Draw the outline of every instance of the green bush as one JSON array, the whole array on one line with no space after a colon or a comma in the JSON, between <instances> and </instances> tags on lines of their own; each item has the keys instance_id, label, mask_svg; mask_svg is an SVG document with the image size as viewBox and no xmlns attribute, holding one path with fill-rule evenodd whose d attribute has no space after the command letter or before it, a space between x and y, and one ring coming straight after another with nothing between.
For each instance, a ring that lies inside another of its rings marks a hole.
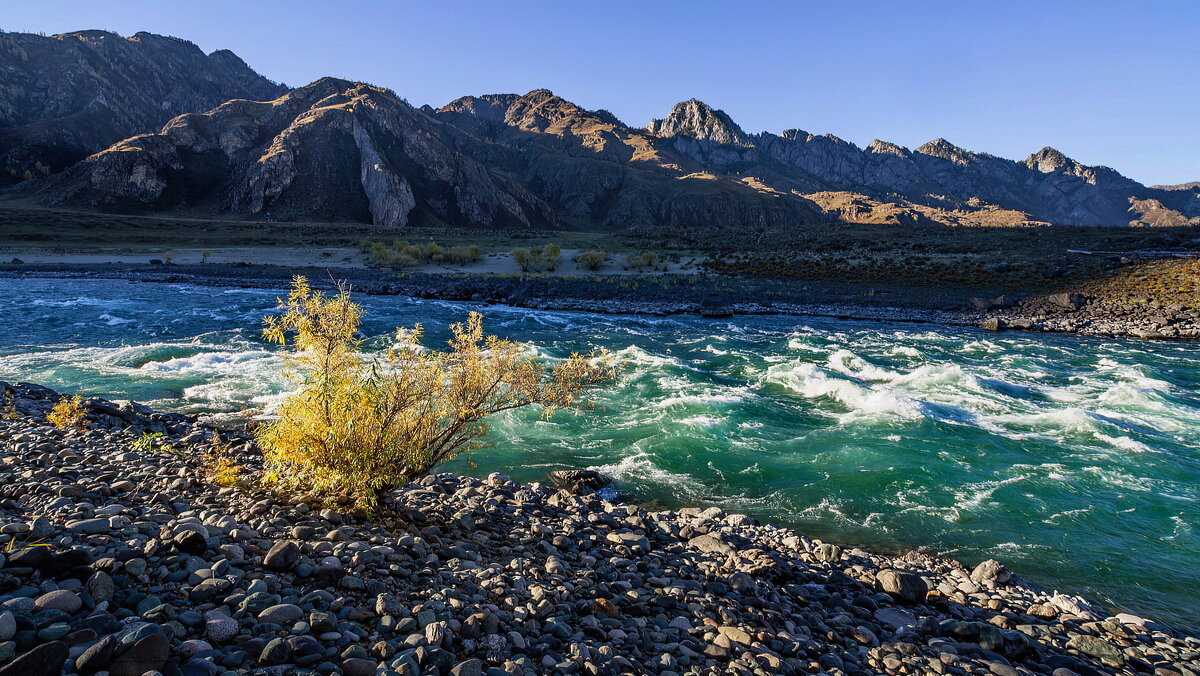
<instances>
[{"instance_id":1,"label":"green bush","mask_svg":"<svg viewBox=\"0 0 1200 676\"><path fill-rule=\"evenodd\" d=\"M578 263L589 270L595 271L602 268L608 256L605 252L597 250L589 250L579 254L577 258Z\"/></svg>"},{"instance_id":2,"label":"green bush","mask_svg":"<svg viewBox=\"0 0 1200 676\"><path fill-rule=\"evenodd\" d=\"M360 243L360 250L367 254L368 263L376 266L399 268L411 266L423 262L448 262L458 264L476 263L483 256L479 246L464 247L456 245L447 250L437 243L432 241L420 244L412 244L406 240L394 240L390 243L364 241Z\"/></svg>"},{"instance_id":3,"label":"green bush","mask_svg":"<svg viewBox=\"0 0 1200 676\"><path fill-rule=\"evenodd\" d=\"M531 250L523 248L514 249L511 255L523 272L541 272L552 271L556 269L561 260L561 248L555 244L551 244Z\"/></svg>"},{"instance_id":4,"label":"green bush","mask_svg":"<svg viewBox=\"0 0 1200 676\"><path fill-rule=\"evenodd\" d=\"M665 265L660 265L656 254L649 252L645 252L640 254L626 254L623 264L624 269L665 269Z\"/></svg>"}]
</instances>

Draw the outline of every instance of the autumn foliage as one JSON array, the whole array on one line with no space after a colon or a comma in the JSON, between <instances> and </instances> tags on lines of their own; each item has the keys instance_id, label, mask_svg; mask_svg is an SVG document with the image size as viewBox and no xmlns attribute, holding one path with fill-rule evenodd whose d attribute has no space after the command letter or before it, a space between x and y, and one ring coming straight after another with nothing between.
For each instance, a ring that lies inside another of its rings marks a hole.
<instances>
[{"instance_id":1,"label":"autumn foliage","mask_svg":"<svg viewBox=\"0 0 1200 676\"><path fill-rule=\"evenodd\" d=\"M300 387L279 406L278 419L260 427L256 436L264 454L268 480L286 489L315 493L330 499L348 498L366 509L374 506L381 492L422 476L444 461L486 447L487 417L506 410L536 405L548 416L558 409L578 405L583 391L615 377L615 368L604 353L576 354L551 365L532 356L520 344L483 334L481 314L472 312L465 323L454 324L448 351L429 350L421 345L422 327L397 330L395 345L379 356L364 355L357 334L363 312L344 286L330 297L312 289L304 278L297 277L288 298L280 302L281 315L267 318L264 336L271 341L291 346L287 367Z\"/></svg>"}]
</instances>

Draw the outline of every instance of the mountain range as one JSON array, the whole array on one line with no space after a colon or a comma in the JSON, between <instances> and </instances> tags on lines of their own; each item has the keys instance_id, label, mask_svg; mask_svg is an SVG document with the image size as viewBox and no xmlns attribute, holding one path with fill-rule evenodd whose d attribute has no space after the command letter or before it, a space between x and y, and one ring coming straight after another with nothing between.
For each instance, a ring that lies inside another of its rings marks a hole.
<instances>
[{"instance_id":1,"label":"mountain range","mask_svg":"<svg viewBox=\"0 0 1200 676\"><path fill-rule=\"evenodd\" d=\"M540 88L529 93L462 97L440 108L412 106L388 89L330 77L292 90L261 77L227 50L206 55L189 41L143 33L127 38L98 30L52 36L0 33L0 160L16 197L48 204L263 220L361 221L400 227L412 224L485 228L626 229L652 228L737 230L838 222L894 224L1160 226L1182 225L1200 218L1200 184L1146 187L1106 167L1083 165L1048 147L1017 161L965 150L941 138L912 150L878 140L863 148L833 136L794 130L748 134L725 113L692 98L641 128L625 124L606 110L587 110Z\"/></svg>"}]
</instances>

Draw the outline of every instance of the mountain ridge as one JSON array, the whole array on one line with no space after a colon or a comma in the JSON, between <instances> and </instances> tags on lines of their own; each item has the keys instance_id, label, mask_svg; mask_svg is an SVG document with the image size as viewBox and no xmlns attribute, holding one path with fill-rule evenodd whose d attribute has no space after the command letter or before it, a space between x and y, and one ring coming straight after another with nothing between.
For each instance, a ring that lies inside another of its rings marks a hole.
<instances>
[{"instance_id":1,"label":"mountain ridge","mask_svg":"<svg viewBox=\"0 0 1200 676\"><path fill-rule=\"evenodd\" d=\"M50 37L0 33L0 66L27 74L50 66L28 67L27 43L68 66L95 52L107 56L87 77L63 87L58 98L31 96L27 87L0 88L0 150L10 181L50 174L16 189L42 202L114 209L184 211L218 217L247 216L267 220L351 219L403 227L413 222L474 227L552 227L581 229L784 228L837 221L901 225L1184 225L1200 219L1200 185L1147 187L1105 166L1085 166L1048 145L1019 161L968 150L940 137L912 149L877 139L863 148L836 136L793 129L748 134L725 112L694 98L675 104L666 116L639 128L626 124L607 110L588 110L547 90L461 97L440 107L413 107L389 90L341 78L322 78L294 91L264 79L226 49L206 54L187 40L142 33L126 38L102 31L83 31ZM107 92L139 87L127 74L146 72L147 85L111 107L97 103ZM143 127L85 153L85 146L120 129ZM69 156L82 155L67 169L39 158ZM205 65L177 83L173 78L182 64ZM262 96L235 96L202 106L232 90ZM147 64L146 49L160 58Z\"/></svg>"},{"instance_id":2,"label":"mountain ridge","mask_svg":"<svg viewBox=\"0 0 1200 676\"><path fill-rule=\"evenodd\" d=\"M945 206L947 197L957 207L970 207L973 200L980 200L1000 208L1027 213L1030 219L1066 225L1152 225L1167 220L1180 223L1200 216L1196 200L1182 193L1144 186L1105 166L1085 166L1048 146L1019 161L964 149L940 137L912 150L877 139L863 149L832 135L815 135L798 129L738 135L741 128L725 114L694 99L677 104L663 121L654 120L647 128L648 132L672 140L675 148L713 171L752 171L773 185L800 184L802 190L855 192L871 198L901 197L917 206ZM785 182L768 179L771 160L782 165Z\"/></svg>"}]
</instances>

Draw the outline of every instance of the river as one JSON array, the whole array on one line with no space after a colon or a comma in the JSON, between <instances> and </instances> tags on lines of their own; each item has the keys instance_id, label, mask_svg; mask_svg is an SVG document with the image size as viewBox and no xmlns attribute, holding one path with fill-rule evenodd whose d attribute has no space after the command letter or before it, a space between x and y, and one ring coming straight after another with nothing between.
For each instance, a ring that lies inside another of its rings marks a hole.
<instances>
[{"instance_id":1,"label":"river","mask_svg":"<svg viewBox=\"0 0 1200 676\"><path fill-rule=\"evenodd\" d=\"M513 412L497 419L490 449L456 460L445 469L481 476L495 470L524 481L544 480L549 469L591 467L611 475L638 501L666 506L718 505L834 542L884 549L920 547L970 562L997 557L1027 579L1183 627L1200 628L1200 533L1200 345L1008 333L912 324L771 316L718 319L584 314L381 296L362 296L369 349L385 346L394 327L422 322L431 345L445 341L448 324L479 308L489 332L528 343L546 357L602 346L625 361L621 381L597 394L598 410L561 412L545 421L534 411ZM286 390L279 351L259 339L261 320L280 292L102 280L0 279L0 380L27 380L66 391L143 401L160 409L238 417L268 413Z\"/></svg>"}]
</instances>

